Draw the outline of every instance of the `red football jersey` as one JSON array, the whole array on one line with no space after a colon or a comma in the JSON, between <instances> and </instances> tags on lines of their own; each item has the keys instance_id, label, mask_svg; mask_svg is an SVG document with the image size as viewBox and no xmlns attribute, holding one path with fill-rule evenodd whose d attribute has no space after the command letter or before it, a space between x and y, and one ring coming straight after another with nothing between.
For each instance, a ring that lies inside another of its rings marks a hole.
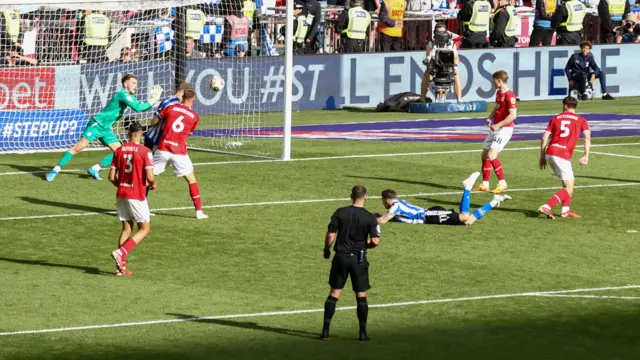
<instances>
[{"instance_id":1,"label":"red football jersey","mask_svg":"<svg viewBox=\"0 0 640 360\"><path fill-rule=\"evenodd\" d=\"M567 160L571 160L575 148L581 133L590 129L588 122L580 115L570 112L564 112L552 118L547 127L546 131L551 133L551 138L545 154L556 156Z\"/></svg>"},{"instance_id":2,"label":"red football jersey","mask_svg":"<svg viewBox=\"0 0 640 360\"><path fill-rule=\"evenodd\" d=\"M163 132L159 142L158 149L164 151L170 152L174 154L183 155L187 154L187 141L188 137L195 129L199 120L199 116L190 108L182 104L175 104L164 109L159 113L164 119Z\"/></svg>"},{"instance_id":3,"label":"red football jersey","mask_svg":"<svg viewBox=\"0 0 640 360\"><path fill-rule=\"evenodd\" d=\"M509 110L516 109L516 104L517 102L516 97L512 90L509 90L503 93L499 89L496 94L496 101L497 107L496 111L494 115L493 124L498 123L506 119L509 114ZM514 122L510 123L504 127L514 127Z\"/></svg>"},{"instance_id":4,"label":"red football jersey","mask_svg":"<svg viewBox=\"0 0 640 360\"><path fill-rule=\"evenodd\" d=\"M153 167L153 156L150 150L146 147L140 144L133 142L129 142L120 147L115 151L113 162L111 167L117 169L118 179L118 188L116 196L118 198L138 200L146 200L146 195L147 177L146 170Z\"/></svg>"}]
</instances>

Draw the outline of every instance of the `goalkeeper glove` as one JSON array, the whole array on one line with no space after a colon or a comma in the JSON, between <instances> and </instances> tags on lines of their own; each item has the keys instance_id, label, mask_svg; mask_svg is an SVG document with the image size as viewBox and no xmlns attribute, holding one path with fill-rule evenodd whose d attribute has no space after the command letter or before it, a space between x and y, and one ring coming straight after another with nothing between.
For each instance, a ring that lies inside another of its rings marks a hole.
<instances>
[{"instance_id":1,"label":"goalkeeper glove","mask_svg":"<svg viewBox=\"0 0 640 360\"><path fill-rule=\"evenodd\" d=\"M155 104L159 101L163 91L161 87L158 85L154 85L151 91L149 99L149 103L154 104Z\"/></svg>"},{"instance_id":2,"label":"goalkeeper glove","mask_svg":"<svg viewBox=\"0 0 640 360\"><path fill-rule=\"evenodd\" d=\"M329 259L331 255L331 250L329 248L325 248L324 251L324 259Z\"/></svg>"}]
</instances>

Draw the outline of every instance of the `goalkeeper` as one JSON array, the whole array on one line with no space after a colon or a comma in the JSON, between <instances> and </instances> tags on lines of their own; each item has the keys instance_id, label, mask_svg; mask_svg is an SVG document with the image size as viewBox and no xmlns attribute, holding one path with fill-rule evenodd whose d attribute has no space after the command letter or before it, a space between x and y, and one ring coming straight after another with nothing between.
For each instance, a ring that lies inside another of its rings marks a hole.
<instances>
[{"instance_id":1,"label":"goalkeeper","mask_svg":"<svg viewBox=\"0 0 640 360\"><path fill-rule=\"evenodd\" d=\"M105 146L109 147L113 151L120 147L120 142L117 136L112 132L112 127L118 120L122 118L128 106L137 112L143 112L152 108L153 104L158 102L162 93L161 87L157 85L153 87L149 101L144 103L139 102L135 96L138 84L136 75L128 74L121 79L122 87L109 101L104 109L93 117L88 123L87 127L76 144L72 148L68 149L51 172L48 173L46 177L47 181L53 181L62 168L76 155L80 152L92 142L98 140ZM108 155L99 163L86 170L91 176L97 180L102 180L99 173L102 168L111 166L113 158L113 153Z\"/></svg>"}]
</instances>

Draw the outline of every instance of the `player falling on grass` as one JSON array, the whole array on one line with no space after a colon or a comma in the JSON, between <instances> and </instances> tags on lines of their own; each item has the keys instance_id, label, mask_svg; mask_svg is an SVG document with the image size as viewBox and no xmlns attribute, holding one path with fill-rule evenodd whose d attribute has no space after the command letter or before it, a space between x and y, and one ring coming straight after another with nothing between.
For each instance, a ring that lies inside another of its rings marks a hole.
<instances>
[{"instance_id":1,"label":"player falling on grass","mask_svg":"<svg viewBox=\"0 0 640 360\"><path fill-rule=\"evenodd\" d=\"M53 181L62 168L76 155L89 145L93 141L99 140L103 145L108 147L113 151L120 147L120 142L117 136L113 133L112 128L117 121L122 118L127 108L131 108L137 112L142 112L151 109L153 105L158 102L162 93L162 88L157 85L153 86L150 96L149 101L142 103L137 100L135 96L138 84L137 77L132 74L126 74L121 81L122 87L108 102L104 109L97 114L88 122L87 127L76 144L67 150L57 164L46 176L47 181ZM102 168L110 166L114 157L113 153L108 155L99 163L86 170L94 179L101 180L99 172Z\"/></svg>"},{"instance_id":2,"label":"player falling on grass","mask_svg":"<svg viewBox=\"0 0 640 360\"><path fill-rule=\"evenodd\" d=\"M146 187L156 188L155 177L153 173L153 156L150 150L141 144L143 129L139 122L135 121L129 126L129 142L114 151L114 160L109 173L109 179L117 188L116 200L117 214L122 224L122 230L119 241L119 248L111 253L116 263L117 270L116 275L134 275L126 266L126 255L150 234L150 213L146 198ZM138 231L132 235L134 223L137 223Z\"/></svg>"},{"instance_id":3,"label":"player falling on grass","mask_svg":"<svg viewBox=\"0 0 640 360\"><path fill-rule=\"evenodd\" d=\"M562 203L561 217L569 217L580 218L581 216L573 212L570 208L574 187L574 177L571 160L581 132L584 133L584 153L579 162L581 166L588 164L591 139L590 127L586 119L576 114L577 100L572 97L564 97L563 102L563 112L553 117L542 137L539 164L541 170L545 169L548 164L562 183L563 189L555 193L538 211L551 219L555 218L552 212L552 208L559 203Z\"/></svg>"},{"instance_id":4,"label":"player falling on grass","mask_svg":"<svg viewBox=\"0 0 640 360\"><path fill-rule=\"evenodd\" d=\"M493 73L493 79L494 85L497 90L496 97L496 105L487 119L487 124L491 130L484 143L482 155L482 169L483 181L481 185L474 189L474 191L490 191L490 178L492 167L499 180L498 186L492 191L495 195L508 189L501 161L498 158L499 153L505 148L512 136L514 123L517 116L516 104L517 100L516 95L508 88L508 74L503 70Z\"/></svg>"},{"instance_id":5,"label":"player falling on grass","mask_svg":"<svg viewBox=\"0 0 640 360\"><path fill-rule=\"evenodd\" d=\"M180 103L185 90L191 88L190 83L183 81L176 86L175 95L161 100L157 109L156 115L152 121L150 126L144 134L145 140L144 145L153 151L158 144L161 137L164 120L160 114L164 109L172 105L175 105Z\"/></svg>"},{"instance_id":6,"label":"player falling on grass","mask_svg":"<svg viewBox=\"0 0 640 360\"><path fill-rule=\"evenodd\" d=\"M196 219L205 219L209 217L202 211L202 204L199 187L194 174L194 170L192 162L187 152L187 140L190 134L195 130L199 120L199 116L192 108L196 98L196 92L192 89L186 89L183 93L181 103L167 107L159 113L164 121L161 138L153 155L154 167L154 174L158 175L164 172L169 164L173 166L173 172L175 176L182 177L186 180L189 185L189 190L196 212Z\"/></svg>"},{"instance_id":7,"label":"player falling on grass","mask_svg":"<svg viewBox=\"0 0 640 360\"><path fill-rule=\"evenodd\" d=\"M470 214L470 206L471 202L470 198L471 190L480 174L479 172L475 172L462 182L464 189L459 208L459 213L456 213L453 209L449 210L439 206L431 207L427 209L421 208L403 200L397 199L397 195L395 191L391 189L384 190L382 193L382 201L384 206L388 211L385 215L376 214L379 224L384 224L391 221L415 224L458 225L462 225L471 226L477 221L481 219L491 210L501 205L502 202L512 199L507 195L495 195L491 201Z\"/></svg>"}]
</instances>

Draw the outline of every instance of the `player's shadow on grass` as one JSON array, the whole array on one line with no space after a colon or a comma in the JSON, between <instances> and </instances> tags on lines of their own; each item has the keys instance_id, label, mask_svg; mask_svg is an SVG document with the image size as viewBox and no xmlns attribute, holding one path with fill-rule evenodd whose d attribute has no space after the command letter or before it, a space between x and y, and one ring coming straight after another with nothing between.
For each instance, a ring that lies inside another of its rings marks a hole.
<instances>
[{"instance_id":1,"label":"player's shadow on grass","mask_svg":"<svg viewBox=\"0 0 640 360\"><path fill-rule=\"evenodd\" d=\"M503 207L499 207L492 210L506 212L519 213L523 214L527 217L531 217L533 218L541 216L536 210L526 209L515 209ZM416 198L425 201L428 203L428 206L434 206L432 205L447 207L443 205L447 205L456 206L453 208L457 211L460 203L453 201L446 201L439 199L420 197ZM478 208L479 208L485 204L471 203L470 206L471 211L473 211ZM509 204L508 200L505 204ZM415 205L419 206L422 204L417 204Z\"/></svg>"},{"instance_id":2,"label":"player's shadow on grass","mask_svg":"<svg viewBox=\"0 0 640 360\"><path fill-rule=\"evenodd\" d=\"M167 315L173 316L179 319L183 319L186 321L190 321L218 325L234 327L244 329L256 330L292 336L317 339L319 337L319 333L313 333L305 331L273 327L260 325L254 322L241 322L229 320L217 319L203 319L190 315L171 313L167 313Z\"/></svg>"},{"instance_id":3,"label":"player's shadow on grass","mask_svg":"<svg viewBox=\"0 0 640 360\"><path fill-rule=\"evenodd\" d=\"M26 172L31 174L31 175L41 179L46 180L46 175L51 169L51 167L39 166L26 166L15 164L10 164L9 166L14 169L20 172Z\"/></svg>"},{"instance_id":4,"label":"player's shadow on grass","mask_svg":"<svg viewBox=\"0 0 640 360\"><path fill-rule=\"evenodd\" d=\"M17 259L0 257L0 261L8 262L27 265L32 265L50 267L65 268L84 271L86 274L97 275L113 275L113 272L108 272L102 271L96 267L81 266L64 264L50 263L45 260L33 260Z\"/></svg>"},{"instance_id":5,"label":"player's shadow on grass","mask_svg":"<svg viewBox=\"0 0 640 360\"><path fill-rule=\"evenodd\" d=\"M577 178L591 179L598 180L605 180L623 182L635 183L640 182L640 180L622 179L605 177L593 176L589 176L583 175L581 176L579 175L574 176Z\"/></svg>"},{"instance_id":6,"label":"player's shadow on grass","mask_svg":"<svg viewBox=\"0 0 640 360\"><path fill-rule=\"evenodd\" d=\"M95 213L103 213L107 215L115 216L115 211L112 209L107 209L77 204L54 201L22 196L24 197L18 197L22 200L33 204L50 206L59 208L63 208L72 210L76 210ZM106 213L110 211L112 213Z\"/></svg>"},{"instance_id":7,"label":"player's shadow on grass","mask_svg":"<svg viewBox=\"0 0 640 360\"><path fill-rule=\"evenodd\" d=\"M441 184L422 181L409 180L403 179L392 178L376 177L360 176L348 175L344 175L347 177L357 179L366 179L386 181L390 182L424 186L429 187L441 189L453 189L461 191L460 186L454 186Z\"/></svg>"}]
</instances>

